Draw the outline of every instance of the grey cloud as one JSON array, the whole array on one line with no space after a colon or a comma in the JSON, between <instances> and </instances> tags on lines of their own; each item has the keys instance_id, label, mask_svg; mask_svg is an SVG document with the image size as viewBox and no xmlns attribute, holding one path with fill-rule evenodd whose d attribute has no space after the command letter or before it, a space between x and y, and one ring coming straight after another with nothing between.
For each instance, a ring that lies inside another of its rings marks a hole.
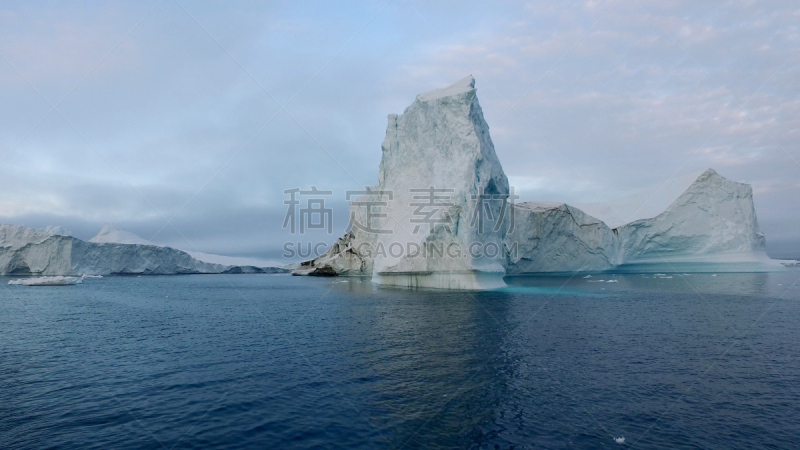
<instances>
[{"instance_id":1,"label":"grey cloud","mask_svg":"<svg viewBox=\"0 0 800 450\"><path fill-rule=\"evenodd\" d=\"M343 191L376 183L387 113L401 113L417 93L445 85L469 73L476 75L480 98L499 155L511 179L521 180L523 200L602 201L670 177L714 167L729 178L754 183L759 218L770 242L799 242L795 183L800 177L800 158L796 146L800 113L797 8L792 2L734 2L723 5L700 2L542 2L519 4L396 2L340 6L294 2L221 4L182 2L194 19L174 2L163 2L58 106L65 119L51 112L29 136L24 136L49 110L48 104L4 61L0 66L0 158L21 143L0 165L0 221L38 225L63 224L88 238L105 222L116 222L148 238L174 216L179 233L167 226L156 238L185 249L187 239L200 250L231 254L275 255L290 236L282 229L284 188L317 186L335 191L338 233L347 225ZM156 3L130 3L65 8L58 4L5 3L0 13L0 52L51 102L58 102ZM86 143L67 120L91 143Z\"/></svg>"}]
</instances>

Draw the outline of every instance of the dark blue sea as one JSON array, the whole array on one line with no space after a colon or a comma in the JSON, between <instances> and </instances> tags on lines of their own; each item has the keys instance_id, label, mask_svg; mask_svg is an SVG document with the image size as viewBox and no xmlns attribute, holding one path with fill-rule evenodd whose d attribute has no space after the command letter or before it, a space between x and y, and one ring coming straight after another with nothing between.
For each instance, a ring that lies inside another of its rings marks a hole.
<instances>
[{"instance_id":1,"label":"dark blue sea","mask_svg":"<svg viewBox=\"0 0 800 450\"><path fill-rule=\"evenodd\" d=\"M473 293L376 288L369 281L277 275L213 275L88 278L82 285L57 287L7 286L8 278L0 278L0 447L16 449L63 448L298 448L652 448L799 448L800 438L800 270L769 274L615 275L515 278L504 291Z\"/></svg>"}]
</instances>

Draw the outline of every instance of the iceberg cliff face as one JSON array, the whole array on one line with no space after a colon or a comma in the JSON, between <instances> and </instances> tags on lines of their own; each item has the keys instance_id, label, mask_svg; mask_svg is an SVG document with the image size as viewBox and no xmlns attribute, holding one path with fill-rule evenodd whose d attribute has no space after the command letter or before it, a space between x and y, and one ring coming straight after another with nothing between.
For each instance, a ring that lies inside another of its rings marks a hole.
<instances>
[{"instance_id":1,"label":"iceberg cliff face","mask_svg":"<svg viewBox=\"0 0 800 450\"><path fill-rule=\"evenodd\" d=\"M286 272L282 269L235 266L203 262L180 250L161 246L106 242L86 242L71 236L55 234L56 230L39 231L28 227L9 225L0 225L0 275L37 275L60 276L83 275L134 274L169 274ZM132 237L145 241L132 233L124 232L127 237ZM102 236L110 237L110 234L100 232Z\"/></svg>"},{"instance_id":2,"label":"iceberg cliff face","mask_svg":"<svg viewBox=\"0 0 800 450\"><path fill-rule=\"evenodd\" d=\"M587 271L601 271L611 269L617 262L617 239L615 234L606 224L574 207L566 204L542 202L528 202L514 205L514 226L507 234L505 242L508 253L507 274L512 275L531 273Z\"/></svg>"},{"instance_id":3,"label":"iceberg cliff face","mask_svg":"<svg viewBox=\"0 0 800 450\"><path fill-rule=\"evenodd\" d=\"M378 219L378 229L392 231L377 234L373 268L373 281L382 284L458 289L478 289L504 286L502 279L504 272L502 256L488 257L477 250L491 243L501 250L505 229L496 230L495 223L487 224L480 231L478 226L479 214L497 218L501 213L501 201L491 200L479 205L478 196L508 196L508 182L497 157L474 89L474 79L470 76L446 88L420 95L401 115L390 115L385 139L383 143L378 190L392 193L393 197L386 207L385 216ZM416 249L420 249L420 255L414 255Z\"/></svg>"},{"instance_id":4,"label":"iceberg cliff face","mask_svg":"<svg viewBox=\"0 0 800 450\"><path fill-rule=\"evenodd\" d=\"M504 205L509 192L508 182L495 152L474 87L474 80L470 75L448 87L422 94L400 115L390 114L382 152L378 185L368 194L351 204L351 215L360 225L353 228L324 255L302 264L295 274L327 275L371 275L374 283L389 285L457 289L482 289L502 287L505 260L502 248L506 227L501 218L508 214Z\"/></svg>"},{"instance_id":5,"label":"iceberg cliff face","mask_svg":"<svg viewBox=\"0 0 800 450\"><path fill-rule=\"evenodd\" d=\"M769 271L782 269L778 263L766 256L764 235L759 231L750 185L729 181L710 169L703 173L663 212L655 217L638 220L611 230L602 221L584 213L575 207L563 204L527 203L515 205L515 228L505 237L508 250L508 273L513 275L552 272L597 271L611 270L637 272Z\"/></svg>"},{"instance_id":6,"label":"iceberg cliff face","mask_svg":"<svg viewBox=\"0 0 800 450\"><path fill-rule=\"evenodd\" d=\"M635 221L617 228L622 264L633 266L683 264L707 264L710 270L765 270L779 266L766 256L764 236L759 229L750 185L731 181L709 169L697 178L695 182L664 211L656 217Z\"/></svg>"},{"instance_id":7,"label":"iceberg cliff face","mask_svg":"<svg viewBox=\"0 0 800 450\"><path fill-rule=\"evenodd\" d=\"M378 284L456 289L484 289L504 286L501 276L540 273L613 270L650 271L748 271L779 270L781 266L766 257L764 236L759 232L750 185L728 181L710 169L695 179L684 177L660 185L654 192L628 199L633 212L618 211L610 205L588 205L616 221L635 213L659 195L671 206L655 217L639 220L611 229L605 222L564 203L528 202L509 207L506 201L483 203L475 200L509 196L509 184L495 152L477 97L472 76L448 87L422 94L400 115L390 115L383 150L378 184L369 194L351 203L351 217L368 226L353 228L322 256L303 263L293 274L370 276ZM363 199L379 202L382 206L371 214ZM494 218L486 227L474 222L477 217ZM500 248L501 257L493 257L488 250Z\"/></svg>"},{"instance_id":8,"label":"iceberg cliff face","mask_svg":"<svg viewBox=\"0 0 800 450\"><path fill-rule=\"evenodd\" d=\"M71 275L73 275L71 263L72 244L75 238L53 233L50 228L45 232L26 227L1 224L0 229L0 275L15 274Z\"/></svg>"}]
</instances>

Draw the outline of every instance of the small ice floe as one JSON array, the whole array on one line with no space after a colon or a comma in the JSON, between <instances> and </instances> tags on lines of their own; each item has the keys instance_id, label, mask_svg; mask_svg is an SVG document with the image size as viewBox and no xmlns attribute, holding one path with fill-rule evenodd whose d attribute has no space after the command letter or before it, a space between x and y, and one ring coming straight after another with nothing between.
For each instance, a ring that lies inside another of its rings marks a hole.
<instances>
[{"instance_id":1,"label":"small ice floe","mask_svg":"<svg viewBox=\"0 0 800 450\"><path fill-rule=\"evenodd\" d=\"M591 283L600 282L605 282L605 280L601 279L597 280L587 280L587 282L593 282Z\"/></svg>"},{"instance_id":2,"label":"small ice floe","mask_svg":"<svg viewBox=\"0 0 800 450\"><path fill-rule=\"evenodd\" d=\"M672 276L660 276L657 278L662 279L671 279L674 277Z\"/></svg>"},{"instance_id":3,"label":"small ice floe","mask_svg":"<svg viewBox=\"0 0 800 450\"><path fill-rule=\"evenodd\" d=\"M48 276L44 276L46 277L26 278L8 281L8 285L40 286L59 286L74 285L82 283L83 277Z\"/></svg>"},{"instance_id":4,"label":"small ice floe","mask_svg":"<svg viewBox=\"0 0 800 450\"><path fill-rule=\"evenodd\" d=\"M610 283L616 283L619 281L615 279L613 280L608 280L605 282Z\"/></svg>"},{"instance_id":5,"label":"small ice floe","mask_svg":"<svg viewBox=\"0 0 800 450\"><path fill-rule=\"evenodd\" d=\"M660 273L656 273L652 276L657 277L661 277L666 276L666 274Z\"/></svg>"},{"instance_id":6,"label":"small ice floe","mask_svg":"<svg viewBox=\"0 0 800 450\"><path fill-rule=\"evenodd\" d=\"M583 277L585 279L592 278L592 275L587 275Z\"/></svg>"},{"instance_id":7,"label":"small ice floe","mask_svg":"<svg viewBox=\"0 0 800 450\"><path fill-rule=\"evenodd\" d=\"M89 275L85 274L80 277L84 279L91 278L93 278L100 279L104 277L101 275Z\"/></svg>"},{"instance_id":8,"label":"small ice floe","mask_svg":"<svg viewBox=\"0 0 800 450\"><path fill-rule=\"evenodd\" d=\"M713 274L710 276L715 277L717 276L717 274Z\"/></svg>"},{"instance_id":9,"label":"small ice floe","mask_svg":"<svg viewBox=\"0 0 800 450\"><path fill-rule=\"evenodd\" d=\"M624 444L625 442L625 438L623 437L615 437L614 440L617 444Z\"/></svg>"}]
</instances>

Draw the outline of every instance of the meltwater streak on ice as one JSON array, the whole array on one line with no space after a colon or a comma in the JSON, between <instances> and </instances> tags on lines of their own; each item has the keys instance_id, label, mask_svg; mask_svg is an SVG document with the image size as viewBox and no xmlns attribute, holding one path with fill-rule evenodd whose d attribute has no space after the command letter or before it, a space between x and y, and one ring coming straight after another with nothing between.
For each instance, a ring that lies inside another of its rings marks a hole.
<instances>
[{"instance_id":1,"label":"meltwater streak on ice","mask_svg":"<svg viewBox=\"0 0 800 450\"><path fill-rule=\"evenodd\" d=\"M797 289L782 291L800 276L797 271L745 275L742 284L752 286L743 297L738 273L691 277L705 294L702 300L675 275L672 280L620 274L600 297L510 292L459 292L386 289L367 282L273 275L157 277L113 277L68 288L14 289L1 287L0 316L0 423L3 445L11 448L76 447L84 448L159 447L157 440L167 447L375 448L398 447L409 439L409 448L615 448L614 438L625 436L627 444L658 422L637 445L649 448L792 448L800 439L800 397L795 387L800 381L800 294ZM556 288L565 282L564 277L537 277L536 285ZM592 290L589 279L573 278L564 290ZM88 295L102 285L102 296ZM762 321L753 321L772 305Z\"/></svg>"}]
</instances>

